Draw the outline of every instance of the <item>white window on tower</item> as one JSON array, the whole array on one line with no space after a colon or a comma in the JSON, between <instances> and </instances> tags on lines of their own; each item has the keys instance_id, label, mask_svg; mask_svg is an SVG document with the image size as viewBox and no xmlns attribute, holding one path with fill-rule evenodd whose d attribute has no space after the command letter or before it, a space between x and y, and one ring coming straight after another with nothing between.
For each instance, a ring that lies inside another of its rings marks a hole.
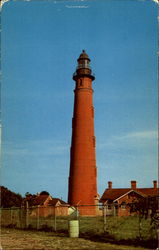
<instances>
[{"instance_id":1,"label":"white window on tower","mask_svg":"<svg viewBox=\"0 0 159 250\"><path fill-rule=\"evenodd\" d=\"M85 68L89 68L89 61L88 60L84 60L84 66Z\"/></svg>"}]
</instances>

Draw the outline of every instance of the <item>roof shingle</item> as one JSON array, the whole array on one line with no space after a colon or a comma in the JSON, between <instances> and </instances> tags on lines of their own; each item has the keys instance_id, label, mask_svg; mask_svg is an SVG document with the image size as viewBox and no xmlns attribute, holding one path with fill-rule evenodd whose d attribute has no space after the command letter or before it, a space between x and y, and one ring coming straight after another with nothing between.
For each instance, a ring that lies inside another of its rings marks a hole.
<instances>
[{"instance_id":1,"label":"roof shingle","mask_svg":"<svg viewBox=\"0 0 159 250\"><path fill-rule=\"evenodd\" d=\"M117 189L111 188L113 189L106 189L103 194L100 200L102 202L108 200L113 201L119 198L125 194L132 190L135 191L142 195L147 196L155 196L159 193L158 192L159 189L149 188L138 188L133 190L134 189L128 188L123 188Z\"/></svg>"}]
</instances>

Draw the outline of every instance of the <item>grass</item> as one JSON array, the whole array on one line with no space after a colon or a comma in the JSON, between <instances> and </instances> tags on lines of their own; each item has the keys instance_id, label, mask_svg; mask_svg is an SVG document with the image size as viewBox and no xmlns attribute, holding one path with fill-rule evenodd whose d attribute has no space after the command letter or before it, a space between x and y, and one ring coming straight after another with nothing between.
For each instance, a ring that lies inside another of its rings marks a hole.
<instances>
[{"instance_id":1,"label":"grass","mask_svg":"<svg viewBox=\"0 0 159 250\"><path fill-rule=\"evenodd\" d=\"M105 229L104 231L103 219L101 217L91 218L80 218L80 236L84 238L88 238L95 241L106 242L114 242L117 244L123 244L132 246L135 245L148 247L149 249L153 249L157 248L157 236L156 229L152 227L150 219L144 220L146 219L141 219L141 223L139 228L139 221L138 217L132 217L128 216L130 217L107 217Z\"/></svg>"},{"instance_id":2,"label":"grass","mask_svg":"<svg viewBox=\"0 0 159 250\"><path fill-rule=\"evenodd\" d=\"M139 229L139 218L134 216L134 217L128 216L130 217L107 217L105 227L104 224L103 217L79 217L80 238L89 241L94 242L94 244L102 243L105 244L107 243L120 245L131 246L130 250L135 246L144 247L147 249L153 249L157 248L157 237L156 230L152 226L149 219L142 219L140 227ZM47 218L40 218L39 223L39 230L53 233L61 239L61 236L65 237L65 239L68 239L68 220L73 218L65 217L56 217L56 229L55 226L55 222L54 218L49 217ZM37 225L37 218L29 220L29 228L35 230ZM10 225L11 228L14 225Z\"/></svg>"}]
</instances>

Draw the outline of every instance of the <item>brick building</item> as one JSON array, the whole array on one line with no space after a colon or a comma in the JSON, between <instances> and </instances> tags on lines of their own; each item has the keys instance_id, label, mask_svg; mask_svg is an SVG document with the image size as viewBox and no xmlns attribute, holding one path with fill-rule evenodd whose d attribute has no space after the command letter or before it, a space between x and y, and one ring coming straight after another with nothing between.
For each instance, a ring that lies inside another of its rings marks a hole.
<instances>
[{"instance_id":1,"label":"brick building","mask_svg":"<svg viewBox=\"0 0 159 250\"><path fill-rule=\"evenodd\" d=\"M35 195L31 195L25 198L24 202L23 200L23 205L26 205L26 203L28 207L31 212L31 216L36 216L38 215L44 217L48 216L52 216L56 214L58 216L67 216L69 212L69 205L65 202L62 200L58 198L54 198L50 195L41 193L42 194Z\"/></svg>"},{"instance_id":2,"label":"brick building","mask_svg":"<svg viewBox=\"0 0 159 250\"><path fill-rule=\"evenodd\" d=\"M131 215L131 211L130 206L134 201L138 201L145 198L152 198L157 197L159 189L157 187L157 180L153 181L153 187L149 188L138 188L137 185L136 181L131 181L131 187L129 188L114 188L112 187L112 183L110 180L108 183L108 187L104 192L100 200L101 203L106 206L106 211L107 215L126 216L127 216Z\"/></svg>"}]
</instances>

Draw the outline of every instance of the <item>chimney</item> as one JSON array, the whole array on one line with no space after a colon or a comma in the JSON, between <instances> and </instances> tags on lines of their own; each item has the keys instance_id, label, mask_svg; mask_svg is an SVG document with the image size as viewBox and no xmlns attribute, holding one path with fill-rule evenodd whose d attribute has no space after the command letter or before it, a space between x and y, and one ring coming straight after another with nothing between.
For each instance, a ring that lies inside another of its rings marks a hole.
<instances>
[{"instance_id":1,"label":"chimney","mask_svg":"<svg viewBox=\"0 0 159 250\"><path fill-rule=\"evenodd\" d=\"M153 188L156 189L157 189L157 181L155 179L153 182Z\"/></svg>"},{"instance_id":2,"label":"chimney","mask_svg":"<svg viewBox=\"0 0 159 250\"><path fill-rule=\"evenodd\" d=\"M131 189L136 189L137 187L136 185L136 181L132 180L134 181L131 181Z\"/></svg>"},{"instance_id":3,"label":"chimney","mask_svg":"<svg viewBox=\"0 0 159 250\"><path fill-rule=\"evenodd\" d=\"M112 189L112 182L110 181L108 181L108 189Z\"/></svg>"}]
</instances>

